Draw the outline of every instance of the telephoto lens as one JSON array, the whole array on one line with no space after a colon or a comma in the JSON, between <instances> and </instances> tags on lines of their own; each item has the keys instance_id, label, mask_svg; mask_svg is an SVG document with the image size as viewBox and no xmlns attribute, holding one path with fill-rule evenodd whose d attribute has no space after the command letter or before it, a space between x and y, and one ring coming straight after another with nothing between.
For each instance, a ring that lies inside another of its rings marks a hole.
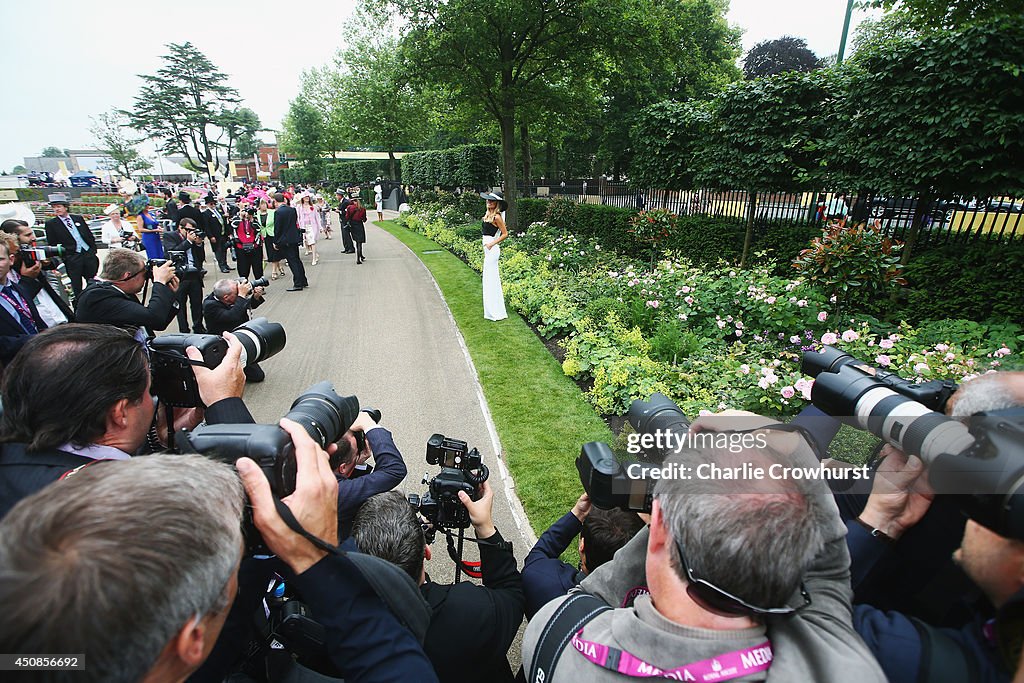
<instances>
[{"instance_id":1,"label":"telephoto lens","mask_svg":"<svg viewBox=\"0 0 1024 683\"><path fill-rule=\"evenodd\" d=\"M628 421L638 434L672 433L682 435L689 431L690 421L674 402L662 393L653 393L647 401L636 400L631 403L627 416ZM660 460L663 454L647 453L651 457L655 457Z\"/></svg>"},{"instance_id":2,"label":"telephoto lens","mask_svg":"<svg viewBox=\"0 0 1024 683\"><path fill-rule=\"evenodd\" d=\"M270 284L269 280L265 277L263 277L258 279L250 281L251 286L255 288L256 287L268 287Z\"/></svg>"},{"instance_id":3,"label":"telephoto lens","mask_svg":"<svg viewBox=\"0 0 1024 683\"><path fill-rule=\"evenodd\" d=\"M258 317L232 330L243 346L241 361L243 367L260 362L275 355L283 349L286 343L286 335L282 324L269 322L265 317Z\"/></svg>"},{"instance_id":4,"label":"telephoto lens","mask_svg":"<svg viewBox=\"0 0 1024 683\"><path fill-rule=\"evenodd\" d=\"M323 381L314 385L301 394L294 402L285 417L300 424L311 437L324 449L330 444L338 441L354 422L359 412L359 403L356 396L343 397L337 394L331 382Z\"/></svg>"}]
</instances>

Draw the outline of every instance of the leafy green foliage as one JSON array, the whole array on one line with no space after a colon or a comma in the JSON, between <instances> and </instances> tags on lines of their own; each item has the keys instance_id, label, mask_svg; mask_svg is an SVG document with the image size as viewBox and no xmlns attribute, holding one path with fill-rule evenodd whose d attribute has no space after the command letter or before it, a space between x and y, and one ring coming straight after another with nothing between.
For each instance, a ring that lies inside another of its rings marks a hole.
<instances>
[{"instance_id":1,"label":"leafy green foliage","mask_svg":"<svg viewBox=\"0 0 1024 683\"><path fill-rule=\"evenodd\" d=\"M489 188L495 185L499 179L498 170L498 148L493 145L465 145L449 149L410 153L403 157L403 181L409 184L422 185L429 187L438 186L449 189L459 187Z\"/></svg>"},{"instance_id":2,"label":"leafy green foliage","mask_svg":"<svg viewBox=\"0 0 1024 683\"><path fill-rule=\"evenodd\" d=\"M778 39L761 41L752 47L745 56L743 69L745 78L750 79L767 76L772 76L791 71L806 72L821 68L820 60L807 46L806 39L784 36Z\"/></svg>"},{"instance_id":3,"label":"leafy green foliage","mask_svg":"<svg viewBox=\"0 0 1024 683\"><path fill-rule=\"evenodd\" d=\"M291 102L284 123L284 130L280 142L283 150L294 156L302 170L300 174L306 182L318 181L323 178L323 139L324 127L323 122L316 108L306 99L300 96Z\"/></svg>"},{"instance_id":4,"label":"leafy green foliage","mask_svg":"<svg viewBox=\"0 0 1024 683\"><path fill-rule=\"evenodd\" d=\"M695 186L695 175L698 169L696 157L706 135L710 117L709 103L693 100L686 102L663 102L644 109L637 117L632 133L632 141L636 152L631 168L631 174L640 185L668 189L689 189Z\"/></svg>"}]
</instances>

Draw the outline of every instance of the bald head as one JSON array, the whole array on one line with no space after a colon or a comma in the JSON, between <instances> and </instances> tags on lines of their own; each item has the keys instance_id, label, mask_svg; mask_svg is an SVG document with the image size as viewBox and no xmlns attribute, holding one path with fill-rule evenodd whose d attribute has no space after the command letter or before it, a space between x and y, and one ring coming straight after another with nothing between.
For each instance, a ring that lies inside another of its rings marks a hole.
<instances>
[{"instance_id":1,"label":"bald head","mask_svg":"<svg viewBox=\"0 0 1024 683\"><path fill-rule=\"evenodd\" d=\"M1024 406L1024 371L1008 371L982 375L963 383L947 403L946 412L952 417L966 417L978 413Z\"/></svg>"}]
</instances>

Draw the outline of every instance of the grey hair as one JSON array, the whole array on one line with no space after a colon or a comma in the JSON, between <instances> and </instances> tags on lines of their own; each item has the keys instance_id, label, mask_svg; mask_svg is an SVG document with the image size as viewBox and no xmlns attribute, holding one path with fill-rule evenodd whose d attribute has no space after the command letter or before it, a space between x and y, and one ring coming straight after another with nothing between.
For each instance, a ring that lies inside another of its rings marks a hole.
<instances>
[{"instance_id":1,"label":"grey hair","mask_svg":"<svg viewBox=\"0 0 1024 683\"><path fill-rule=\"evenodd\" d=\"M1017 373L1004 372L981 375L961 385L956 393L956 399L952 404L950 417L968 417L980 412L1000 410L1021 406L1024 401L1013 392L1007 381L1008 375Z\"/></svg>"},{"instance_id":2,"label":"grey hair","mask_svg":"<svg viewBox=\"0 0 1024 683\"><path fill-rule=\"evenodd\" d=\"M653 493L663 513L664 523L674 542L670 555L673 569L683 581L689 580L680 563L679 544L684 548L686 563L695 575L752 604L767 607L784 606L797 589L811 563L824 546L823 531L828 521L822 493L813 491L811 483L801 480L701 479L681 478L659 479ZM738 453L711 448L682 453L679 457L695 473L699 465L713 463L723 467L739 467L745 461L766 471L774 463L793 464L790 458L777 455L769 449L749 450Z\"/></svg>"},{"instance_id":3,"label":"grey hair","mask_svg":"<svg viewBox=\"0 0 1024 683\"><path fill-rule=\"evenodd\" d=\"M240 480L230 465L196 455L154 455L93 464L21 501L0 523L0 601L5 613L0 629L0 651L35 653L87 653L87 670L73 674L39 674L38 680L133 682L141 680L156 662L164 648L193 617L226 610L234 596L224 592L239 561L242 541L240 522L245 499Z\"/></svg>"},{"instance_id":4,"label":"grey hair","mask_svg":"<svg viewBox=\"0 0 1024 683\"><path fill-rule=\"evenodd\" d=\"M213 291L215 298L219 300L223 300L223 297L233 292L234 289L232 285L237 286L237 281L230 279L221 279L214 284Z\"/></svg>"},{"instance_id":5,"label":"grey hair","mask_svg":"<svg viewBox=\"0 0 1024 683\"><path fill-rule=\"evenodd\" d=\"M105 258L102 272L99 276L105 280L112 281L121 280L126 274L136 272L145 265L145 258L137 252L123 248L111 248Z\"/></svg>"},{"instance_id":6,"label":"grey hair","mask_svg":"<svg viewBox=\"0 0 1024 683\"><path fill-rule=\"evenodd\" d=\"M354 521L352 535L360 551L386 560L403 569L418 585L422 576L425 546L425 539L422 528L406 497L400 491L390 491L372 496L363 503Z\"/></svg>"}]
</instances>

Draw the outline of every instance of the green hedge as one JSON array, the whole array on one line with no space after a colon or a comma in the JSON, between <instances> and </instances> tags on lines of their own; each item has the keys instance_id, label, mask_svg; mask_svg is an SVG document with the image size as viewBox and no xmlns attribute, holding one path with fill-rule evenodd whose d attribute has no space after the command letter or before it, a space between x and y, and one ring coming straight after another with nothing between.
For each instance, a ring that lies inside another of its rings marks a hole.
<instances>
[{"instance_id":1,"label":"green hedge","mask_svg":"<svg viewBox=\"0 0 1024 683\"><path fill-rule=\"evenodd\" d=\"M405 183L430 187L439 186L445 188L465 187L486 188L496 185L499 180L500 154L497 145L476 144L460 146L444 150L438 150L410 153L403 157L403 179Z\"/></svg>"},{"instance_id":2,"label":"green hedge","mask_svg":"<svg viewBox=\"0 0 1024 683\"><path fill-rule=\"evenodd\" d=\"M365 160L359 161L328 163L325 168L328 182L339 186L348 183L367 183L378 177L382 177L388 174L387 168L388 160ZM401 168L399 164L399 177L401 177Z\"/></svg>"}]
</instances>

